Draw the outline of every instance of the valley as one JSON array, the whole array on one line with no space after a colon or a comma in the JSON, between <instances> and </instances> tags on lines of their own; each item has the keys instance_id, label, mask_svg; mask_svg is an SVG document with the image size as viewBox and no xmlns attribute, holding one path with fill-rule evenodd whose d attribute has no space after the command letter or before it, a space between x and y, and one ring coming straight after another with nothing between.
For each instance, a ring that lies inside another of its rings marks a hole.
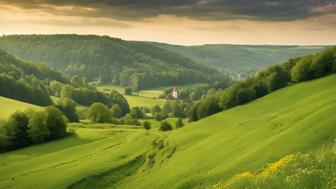
<instances>
[{"instance_id":1,"label":"valley","mask_svg":"<svg viewBox=\"0 0 336 189\"><path fill-rule=\"evenodd\" d=\"M202 188L213 185L246 171L255 171L270 163L275 162L288 155L300 152L307 152L321 146L329 146L334 144L335 132L334 121L335 103L336 78L334 74L324 78L298 84L280 90L248 104L239 106L187 125L180 129L165 133L157 131L145 131L136 127L114 126L110 124L83 125L78 124L69 125L75 131L76 135L55 141L1 154L0 159L1 165L0 172L7 172L0 176L0 186L7 188L37 187L42 184L48 188L91 188L96 185L102 188Z\"/></svg>"}]
</instances>

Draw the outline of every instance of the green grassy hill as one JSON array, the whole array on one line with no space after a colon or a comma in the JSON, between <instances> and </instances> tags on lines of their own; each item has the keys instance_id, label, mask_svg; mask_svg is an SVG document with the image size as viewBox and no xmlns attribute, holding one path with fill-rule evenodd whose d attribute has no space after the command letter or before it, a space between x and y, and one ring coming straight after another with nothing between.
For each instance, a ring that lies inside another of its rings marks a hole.
<instances>
[{"instance_id":1,"label":"green grassy hill","mask_svg":"<svg viewBox=\"0 0 336 189\"><path fill-rule=\"evenodd\" d=\"M4 97L0 96L0 119L6 119L13 113L19 110L23 111L29 108L34 109L42 109L42 107L40 106L35 105L23 102L17 100L11 99Z\"/></svg>"},{"instance_id":2,"label":"green grassy hill","mask_svg":"<svg viewBox=\"0 0 336 189\"><path fill-rule=\"evenodd\" d=\"M226 71L233 73L239 73L244 72L250 70L258 70L262 68L282 62L286 61L291 58L312 54L316 52L320 51L326 47L322 46L287 46L265 45L237 45L221 44L193 46L184 46L172 45L160 43L150 43L160 47L172 51L176 52L197 62L203 63L220 69Z\"/></svg>"},{"instance_id":3,"label":"green grassy hill","mask_svg":"<svg viewBox=\"0 0 336 189\"><path fill-rule=\"evenodd\" d=\"M268 164L275 162L290 154L309 151L325 145L332 145L336 137L336 114L336 74L323 78L286 87L250 103L227 110L188 125L183 128L168 132L147 131L126 127L118 127L103 125L94 127L89 125L73 126L77 134L68 138L15 151L6 153L0 155L0 172L5 174L0 174L0 188L20 188L24 187L33 188L41 187L46 188L132 188L205 188L228 180L234 176L243 172L259 170Z\"/></svg>"}]
</instances>

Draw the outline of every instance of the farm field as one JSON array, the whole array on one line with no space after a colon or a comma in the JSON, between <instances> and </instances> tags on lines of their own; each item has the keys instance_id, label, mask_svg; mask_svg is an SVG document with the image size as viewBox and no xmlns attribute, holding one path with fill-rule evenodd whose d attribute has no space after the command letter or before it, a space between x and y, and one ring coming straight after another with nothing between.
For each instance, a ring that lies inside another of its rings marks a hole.
<instances>
[{"instance_id":1,"label":"farm field","mask_svg":"<svg viewBox=\"0 0 336 189\"><path fill-rule=\"evenodd\" d=\"M207 188L226 181L239 174L249 171L256 171L289 155L299 153L303 153L320 147L333 145L336 135L336 118L334 114L336 110L336 74L323 78L286 87L250 103L230 109L169 132L148 131L135 127L123 126L114 126L110 124L95 125L85 124L72 124L71 127L77 134L63 139L6 153L0 154L0 172L5 174L0 174L0 188L109 188Z\"/></svg>"},{"instance_id":2,"label":"farm field","mask_svg":"<svg viewBox=\"0 0 336 189\"><path fill-rule=\"evenodd\" d=\"M42 107L35 105L12 99L0 96L0 119L5 119L9 117L10 115L18 110L25 110L29 108L36 109L42 109Z\"/></svg>"},{"instance_id":3,"label":"farm field","mask_svg":"<svg viewBox=\"0 0 336 189\"><path fill-rule=\"evenodd\" d=\"M158 97L162 94L164 89L171 87L172 86L169 86L165 87L160 87L146 90L142 90L137 93L134 93L134 95L124 95L128 102L131 107L137 106L144 107L152 107L156 105L163 106L164 102L165 104L165 99L158 99ZM97 87L98 90L106 92L113 90L113 89L116 90L122 94L124 93L124 88L119 86L113 85L102 85ZM175 86L179 89L185 89L189 88L202 86L206 86L207 84L200 83L196 83L196 84L185 85L181 85Z\"/></svg>"}]
</instances>

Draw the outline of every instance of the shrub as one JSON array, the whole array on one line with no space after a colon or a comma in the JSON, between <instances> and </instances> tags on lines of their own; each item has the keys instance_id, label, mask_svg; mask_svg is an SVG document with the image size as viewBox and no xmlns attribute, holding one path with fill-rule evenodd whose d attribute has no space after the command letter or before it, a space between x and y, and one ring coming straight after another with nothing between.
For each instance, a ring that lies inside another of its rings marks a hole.
<instances>
[{"instance_id":1,"label":"shrub","mask_svg":"<svg viewBox=\"0 0 336 189\"><path fill-rule=\"evenodd\" d=\"M66 131L67 129L67 120L61 111L54 107L50 106L45 109L46 110L36 112L32 111L20 112L16 112L10 116L10 118L5 122L0 122L0 151L11 150L27 146L31 144L41 143L48 140L63 137L67 135Z\"/></svg>"},{"instance_id":2,"label":"shrub","mask_svg":"<svg viewBox=\"0 0 336 189\"><path fill-rule=\"evenodd\" d=\"M35 144L37 143L41 143L49 139L51 134L49 128L47 124L47 113L43 111L38 111L40 112L33 112L29 120L28 129L28 137L30 138L31 142Z\"/></svg>"},{"instance_id":3,"label":"shrub","mask_svg":"<svg viewBox=\"0 0 336 189\"><path fill-rule=\"evenodd\" d=\"M127 95L132 95L132 88L128 87L124 89L124 94Z\"/></svg>"},{"instance_id":4,"label":"shrub","mask_svg":"<svg viewBox=\"0 0 336 189\"><path fill-rule=\"evenodd\" d=\"M176 128L180 128L184 126L184 124L181 118L177 119L177 120L175 124Z\"/></svg>"},{"instance_id":5,"label":"shrub","mask_svg":"<svg viewBox=\"0 0 336 189\"><path fill-rule=\"evenodd\" d=\"M55 139L63 137L67 135L66 131L67 127L67 119L60 110L54 107L48 107L44 110L47 114L47 124L50 130L50 137L51 139Z\"/></svg>"},{"instance_id":6,"label":"shrub","mask_svg":"<svg viewBox=\"0 0 336 189\"><path fill-rule=\"evenodd\" d=\"M170 123L166 121L162 121L160 124L160 130L162 131L166 131L173 130L173 128Z\"/></svg>"},{"instance_id":7,"label":"shrub","mask_svg":"<svg viewBox=\"0 0 336 189\"><path fill-rule=\"evenodd\" d=\"M77 114L76 107L76 101L75 103L72 99L66 98L65 98L56 105L54 106L57 108L61 111L63 112L63 113L67 118L70 122L78 122L79 120L79 115Z\"/></svg>"},{"instance_id":8,"label":"shrub","mask_svg":"<svg viewBox=\"0 0 336 189\"><path fill-rule=\"evenodd\" d=\"M119 118L123 117L122 116L122 111L119 105L118 104L114 104L111 108L110 110L111 112L112 117Z\"/></svg>"},{"instance_id":9,"label":"shrub","mask_svg":"<svg viewBox=\"0 0 336 189\"><path fill-rule=\"evenodd\" d=\"M144 114L140 108L138 107L132 107L131 110L131 114L133 118L138 118L136 119L143 118L144 118Z\"/></svg>"},{"instance_id":10,"label":"shrub","mask_svg":"<svg viewBox=\"0 0 336 189\"><path fill-rule=\"evenodd\" d=\"M154 119L158 121L162 121L164 117L163 117L162 113L159 112L154 115Z\"/></svg>"},{"instance_id":11,"label":"shrub","mask_svg":"<svg viewBox=\"0 0 336 189\"><path fill-rule=\"evenodd\" d=\"M148 121L144 121L143 124L144 129L149 130L151 129L151 123Z\"/></svg>"},{"instance_id":12,"label":"shrub","mask_svg":"<svg viewBox=\"0 0 336 189\"><path fill-rule=\"evenodd\" d=\"M112 115L108 107L101 103L96 103L92 104L88 112L88 118L93 122L102 123L106 123L111 121L111 120Z\"/></svg>"}]
</instances>

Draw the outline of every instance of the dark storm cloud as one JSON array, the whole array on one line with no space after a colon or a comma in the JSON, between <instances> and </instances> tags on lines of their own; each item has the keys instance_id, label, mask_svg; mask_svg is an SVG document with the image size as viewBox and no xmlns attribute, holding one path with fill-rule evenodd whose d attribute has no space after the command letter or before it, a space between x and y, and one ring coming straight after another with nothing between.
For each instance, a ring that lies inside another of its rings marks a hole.
<instances>
[{"instance_id":1,"label":"dark storm cloud","mask_svg":"<svg viewBox=\"0 0 336 189\"><path fill-rule=\"evenodd\" d=\"M161 15L167 15L183 16L195 19L216 20L244 19L253 20L276 20L283 21L294 20L332 13L336 13L336 7L335 0L141 0L55 0L0 0L0 3L12 5L27 9L41 9L55 14L72 15L113 18L118 19L135 20L153 17ZM64 6L71 6L76 8L70 10L64 9L64 10L57 8Z\"/></svg>"}]
</instances>

